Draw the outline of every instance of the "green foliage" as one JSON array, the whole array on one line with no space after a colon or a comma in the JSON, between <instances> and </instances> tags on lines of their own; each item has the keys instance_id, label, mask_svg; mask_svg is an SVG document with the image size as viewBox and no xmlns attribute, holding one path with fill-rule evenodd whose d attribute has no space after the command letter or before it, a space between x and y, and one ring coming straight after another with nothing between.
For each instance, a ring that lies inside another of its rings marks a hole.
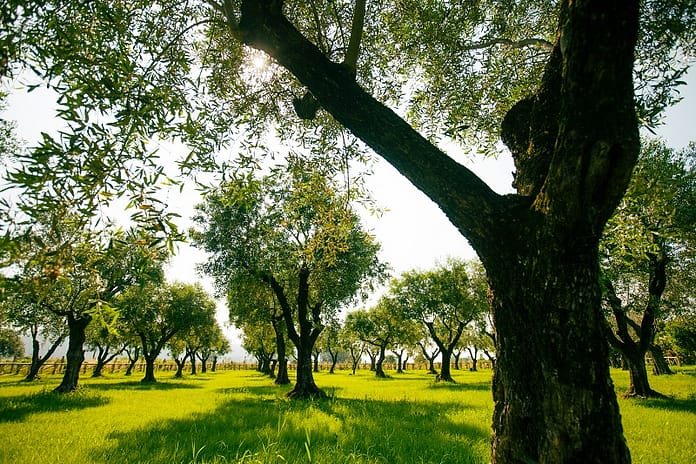
<instances>
[{"instance_id":1,"label":"green foliage","mask_svg":"<svg viewBox=\"0 0 696 464\"><path fill-rule=\"evenodd\" d=\"M299 303L300 294L297 290L302 269L309 273L309 300L313 306L319 304L324 314L330 314L369 288L373 281L382 277L385 266L376 259L379 246L367 233L361 230L358 218L349 205L349 199L335 192L336 186L318 172L302 171L298 165L292 164L286 168L279 167L270 175L259 179L251 175L239 176L223 185L218 191L207 194L205 203L198 206L199 213L194 219L204 230L191 232L195 243L213 255L201 268L214 278L218 290L227 293L233 318L249 320L255 307L273 317L276 304L266 289L270 289L270 278L274 279L284 288L284 293L295 308Z\"/></svg>"},{"instance_id":2,"label":"green foliage","mask_svg":"<svg viewBox=\"0 0 696 464\"><path fill-rule=\"evenodd\" d=\"M16 358L24 356L24 346L20 336L17 331L3 327L0 327L0 358Z\"/></svg>"},{"instance_id":3,"label":"green foliage","mask_svg":"<svg viewBox=\"0 0 696 464\"><path fill-rule=\"evenodd\" d=\"M115 302L127 331L139 337L142 344L144 353L156 357L167 342L176 334L205 329L215 324L215 317L216 304L199 283L193 284L178 282L168 284L160 284L146 283L142 285L129 287Z\"/></svg>"},{"instance_id":4,"label":"green foliage","mask_svg":"<svg viewBox=\"0 0 696 464\"><path fill-rule=\"evenodd\" d=\"M696 238L696 147L692 146L679 152L669 148L661 140L644 140L644 146L627 192L614 214L607 224L601 244L602 266L605 276L611 279L620 295L631 294L630 299L626 303L629 310L641 311L648 299L648 278L656 260L667 260L667 279L662 316L690 307L688 288L692 287L696 273L694 254Z\"/></svg>"},{"instance_id":5,"label":"green foliage","mask_svg":"<svg viewBox=\"0 0 696 464\"><path fill-rule=\"evenodd\" d=\"M409 271L404 273L390 284L390 292L394 310L400 312L403 319L419 321L427 327L431 337L447 346L456 342L465 327L488 311L487 292L487 284L482 266L475 262L465 262L452 259L430 271Z\"/></svg>"},{"instance_id":6,"label":"green foliage","mask_svg":"<svg viewBox=\"0 0 696 464\"><path fill-rule=\"evenodd\" d=\"M681 362L689 364L696 362L696 315L692 314L685 314L672 319L665 324L663 341L665 342L665 348L670 349L680 358Z\"/></svg>"}]
</instances>

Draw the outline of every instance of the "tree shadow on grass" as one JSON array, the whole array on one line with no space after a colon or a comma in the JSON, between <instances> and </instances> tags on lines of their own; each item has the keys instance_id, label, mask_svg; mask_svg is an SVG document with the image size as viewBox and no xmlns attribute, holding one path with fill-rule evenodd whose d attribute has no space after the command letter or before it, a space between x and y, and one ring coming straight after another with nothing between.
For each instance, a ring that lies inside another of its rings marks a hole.
<instances>
[{"instance_id":1,"label":"tree shadow on grass","mask_svg":"<svg viewBox=\"0 0 696 464\"><path fill-rule=\"evenodd\" d=\"M668 397L662 398L638 398L634 399L636 405L652 409L657 409L670 411L685 412L693 414L696 414L696 395L691 395L686 399L677 399Z\"/></svg>"},{"instance_id":2,"label":"tree shadow on grass","mask_svg":"<svg viewBox=\"0 0 696 464\"><path fill-rule=\"evenodd\" d=\"M198 389L202 388L201 386L189 384L190 383L160 381L156 382L125 381L121 382L97 383L90 383L86 385L86 388L94 390L126 390L130 389L135 390L165 390L188 389Z\"/></svg>"},{"instance_id":3,"label":"tree shadow on grass","mask_svg":"<svg viewBox=\"0 0 696 464\"><path fill-rule=\"evenodd\" d=\"M145 429L111 433L108 439L115 444L107 449L94 450L93 455L97 462L146 462L154 464L200 462L291 462L334 463L338 462L431 463L481 463L489 461L490 432L475 423L467 423L461 417L462 405L453 402L397 401L338 399L314 401L296 401L279 398L268 400L269 390L243 389L229 389L229 394L215 411L188 418L158 422Z\"/></svg>"},{"instance_id":4,"label":"tree shadow on grass","mask_svg":"<svg viewBox=\"0 0 696 464\"><path fill-rule=\"evenodd\" d=\"M109 403L109 399L95 393L84 390L80 390L67 394L56 393L48 390L28 395L5 397L0 405L0 422L15 422L22 421L28 416L32 414L46 412L72 411L73 410L101 406Z\"/></svg>"},{"instance_id":5,"label":"tree shadow on grass","mask_svg":"<svg viewBox=\"0 0 696 464\"><path fill-rule=\"evenodd\" d=\"M431 384L428 388L437 389L444 389L458 391L491 391L491 381L486 382L474 382L476 383L469 382L463 383L441 382L435 382Z\"/></svg>"}]
</instances>

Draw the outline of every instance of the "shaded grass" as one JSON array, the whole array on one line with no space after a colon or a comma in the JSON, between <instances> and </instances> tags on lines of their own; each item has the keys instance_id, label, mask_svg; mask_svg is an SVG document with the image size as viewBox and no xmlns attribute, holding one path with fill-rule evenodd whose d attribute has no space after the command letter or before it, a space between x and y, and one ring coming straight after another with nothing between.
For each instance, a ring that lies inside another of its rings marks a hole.
<instances>
[{"instance_id":1,"label":"shaded grass","mask_svg":"<svg viewBox=\"0 0 696 464\"><path fill-rule=\"evenodd\" d=\"M60 378L46 378L42 384L28 384L0 376L0 436L4 437L0 452L0 463L30 462L37 463L309 463L484 463L490 461L490 426L493 406L490 389L491 372L453 371L457 384L438 382L421 370L392 375L391 379L378 379L366 371L315 374L316 382L330 394L327 401L292 401L284 398L291 386L274 386L271 380L251 371L234 371L174 379L163 378L156 384L144 384L119 375L82 381L84 388L75 394L59 396L45 391L58 383ZM675 376L650 378L655 389L669 396L665 399L619 400L625 432L635 463L680 464L696 462L696 379L689 370ZM620 371L612 372L618 394L628 387L628 376Z\"/></svg>"},{"instance_id":2,"label":"shaded grass","mask_svg":"<svg viewBox=\"0 0 696 464\"><path fill-rule=\"evenodd\" d=\"M105 397L97 395L91 392L83 390L75 392L70 395L63 395L55 393L51 391L44 391L27 395L3 397L0 407L0 422L15 422L25 420L29 415L45 412L63 412L100 406L108 403L109 399Z\"/></svg>"}]
</instances>

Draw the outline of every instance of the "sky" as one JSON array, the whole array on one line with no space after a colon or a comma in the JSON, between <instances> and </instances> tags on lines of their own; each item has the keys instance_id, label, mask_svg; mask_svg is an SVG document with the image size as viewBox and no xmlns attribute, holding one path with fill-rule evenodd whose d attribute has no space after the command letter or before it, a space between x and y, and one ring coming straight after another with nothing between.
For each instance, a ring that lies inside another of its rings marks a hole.
<instances>
[{"instance_id":1,"label":"sky","mask_svg":"<svg viewBox=\"0 0 696 464\"><path fill-rule=\"evenodd\" d=\"M390 264L394 275L410 269L427 269L449 257L475 259L475 254L464 237L453 226L438 207L387 163L380 159L373 168L374 174L368 179L368 186L378 206L387 210L378 218L367 215L363 216L365 226L376 236L382 247L381 259ZM17 121L17 131L20 138L27 141L37 140L40 132L56 126L54 100L46 90L40 89L29 94L18 92L10 96L9 109L1 116ZM686 77L687 85L680 89L683 100L667 111L664 124L656 130L657 135L665 139L668 145L677 149L685 148L690 141L696 141L696 69L691 71ZM498 193L512 193L511 185L514 168L510 155L501 155L498 159L484 158L469 161L465 164ZM183 244L167 269L168 280L201 281L209 291L213 291L212 282L196 273L196 264L205 260L205 253ZM182 217L182 225L185 229L191 224L188 220L193 213L193 206L201 200L191 187L186 187L182 197L169 199ZM233 345L233 353L227 356L239 360L249 358L240 347L237 333L229 327L225 330ZM223 302L218 302L218 319L223 326L227 322L227 311Z\"/></svg>"}]
</instances>

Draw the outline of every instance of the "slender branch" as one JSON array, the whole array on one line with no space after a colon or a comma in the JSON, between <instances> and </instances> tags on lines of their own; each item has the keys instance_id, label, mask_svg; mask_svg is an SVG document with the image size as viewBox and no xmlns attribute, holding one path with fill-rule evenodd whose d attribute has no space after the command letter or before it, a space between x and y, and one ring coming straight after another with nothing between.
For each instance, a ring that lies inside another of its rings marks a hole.
<instances>
[{"instance_id":1,"label":"slender branch","mask_svg":"<svg viewBox=\"0 0 696 464\"><path fill-rule=\"evenodd\" d=\"M357 63L359 55L361 38L363 32L366 9L366 0L356 0L355 8L351 28L351 34L347 51L345 56L344 63L347 66L355 73L357 70Z\"/></svg>"},{"instance_id":2,"label":"slender branch","mask_svg":"<svg viewBox=\"0 0 696 464\"><path fill-rule=\"evenodd\" d=\"M549 52L553 50L553 43L541 38L529 38L516 41L506 38L499 37L471 44L460 44L460 50L465 51L483 49L488 48L494 45L505 45L511 48L535 47Z\"/></svg>"},{"instance_id":3,"label":"slender branch","mask_svg":"<svg viewBox=\"0 0 696 464\"><path fill-rule=\"evenodd\" d=\"M317 34L317 41L322 52L327 53L328 49L327 42L322 32L322 27L318 11L314 0L310 0L313 17L317 31L316 36Z\"/></svg>"}]
</instances>

